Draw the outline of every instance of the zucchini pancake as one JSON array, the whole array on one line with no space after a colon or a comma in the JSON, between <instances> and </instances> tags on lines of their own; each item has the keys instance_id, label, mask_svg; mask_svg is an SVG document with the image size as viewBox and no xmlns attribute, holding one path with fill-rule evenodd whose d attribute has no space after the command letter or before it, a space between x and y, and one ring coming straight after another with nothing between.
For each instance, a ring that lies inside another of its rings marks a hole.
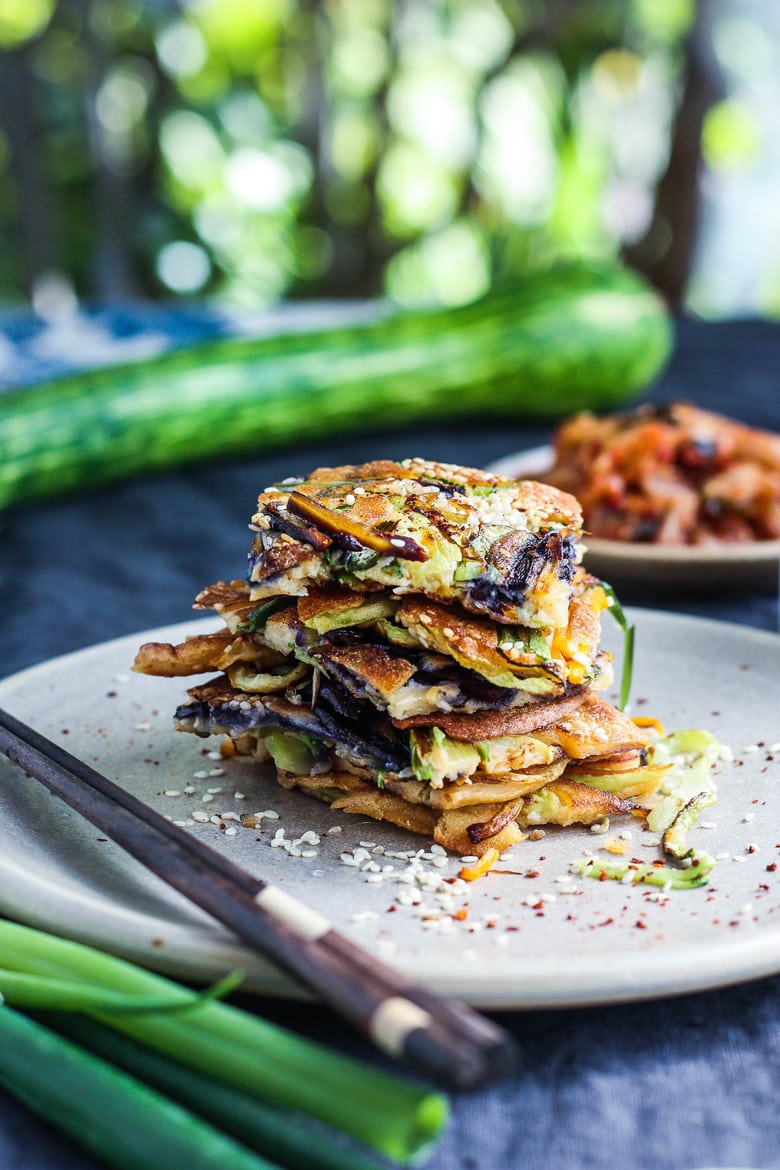
<instances>
[{"instance_id":1,"label":"zucchini pancake","mask_svg":"<svg viewBox=\"0 0 780 1170\"><path fill-rule=\"evenodd\" d=\"M216 611L226 628L176 644L146 643L137 654L134 670L170 677L215 673L215 678L194 687L174 715L176 728L199 735L227 735L240 755L274 763L279 783L326 801L336 810L370 816L429 836L446 848L464 855L505 849L539 826L599 823L607 815L630 814L658 784L662 770L648 763L649 735L599 695L612 684L612 658L600 649L600 618L611 602L610 592L581 566L582 513L575 497L533 481L511 482L478 470L412 459L330 468L273 486L259 495L247 580L217 583L200 592L194 608Z\"/></svg>"}]
</instances>

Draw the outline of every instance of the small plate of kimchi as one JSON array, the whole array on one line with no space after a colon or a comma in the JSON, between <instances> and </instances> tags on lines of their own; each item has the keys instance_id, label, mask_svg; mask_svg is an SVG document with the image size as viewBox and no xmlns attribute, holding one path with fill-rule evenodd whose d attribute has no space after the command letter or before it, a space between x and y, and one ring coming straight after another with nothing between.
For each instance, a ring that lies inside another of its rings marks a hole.
<instances>
[{"instance_id":1,"label":"small plate of kimchi","mask_svg":"<svg viewBox=\"0 0 780 1170\"><path fill-rule=\"evenodd\" d=\"M582 504L587 534L585 564L597 575L609 580L670 587L776 589L780 578L780 435L753 428L683 402L661 407L644 406L630 412L600 417L582 412L559 426L552 446L512 454L492 464L488 470L512 478L537 478L575 494Z\"/></svg>"}]
</instances>

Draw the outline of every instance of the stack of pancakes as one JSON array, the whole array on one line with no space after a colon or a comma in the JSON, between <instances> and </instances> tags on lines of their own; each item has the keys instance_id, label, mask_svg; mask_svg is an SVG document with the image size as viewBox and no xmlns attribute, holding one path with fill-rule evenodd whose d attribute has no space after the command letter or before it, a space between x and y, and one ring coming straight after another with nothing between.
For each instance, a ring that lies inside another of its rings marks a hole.
<instances>
[{"instance_id":1,"label":"stack of pancakes","mask_svg":"<svg viewBox=\"0 0 780 1170\"><path fill-rule=\"evenodd\" d=\"M611 659L600 649L600 616L610 603L608 592L580 566L581 511L575 497L538 482L511 482L477 470L413 459L318 470L306 478L277 484L260 494L247 580L213 585L198 595L195 608L217 611L226 628L173 645L148 642L137 654L135 670L169 677L217 672L215 678L193 688L174 716L177 728L200 735L225 734L241 755L274 762L279 782L328 802L334 809L371 816L426 835L461 855L505 849L538 826L596 822L608 815L631 813L636 799L657 787L660 771L647 761L648 735L598 694L612 682Z\"/></svg>"}]
</instances>

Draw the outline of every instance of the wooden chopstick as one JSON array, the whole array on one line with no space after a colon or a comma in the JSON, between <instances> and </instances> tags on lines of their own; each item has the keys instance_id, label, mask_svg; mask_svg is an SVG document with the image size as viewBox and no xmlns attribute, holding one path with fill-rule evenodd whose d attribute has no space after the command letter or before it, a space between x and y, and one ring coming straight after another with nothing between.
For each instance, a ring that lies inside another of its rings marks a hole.
<instances>
[{"instance_id":1,"label":"wooden chopstick","mask_svg":"<svg viewBox=\"0 0 780 1170\"><path fill-rule=\"evenodd\" d=\"M95 769L0 708L0 750L167 883L230 928L249 945L270 958L368 1036L382 1050L442 1082L456 1088L472 1087L507 1073L515 1064L516 1050L510 1034L459 1001L438 995L373 957L335 929L327 918L276 886L257 878L161 815Z\"/></svg>"}]
</instances>

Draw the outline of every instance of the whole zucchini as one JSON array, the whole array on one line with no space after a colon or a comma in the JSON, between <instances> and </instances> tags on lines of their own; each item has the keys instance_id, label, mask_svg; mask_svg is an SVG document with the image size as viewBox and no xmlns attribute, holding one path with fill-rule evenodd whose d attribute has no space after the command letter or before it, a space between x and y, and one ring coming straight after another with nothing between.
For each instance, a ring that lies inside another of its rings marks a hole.
<instances>
[{"instance_id":1,"label":"whole zucchini","mask_svg":"<svg viewBox=\"0 0 780 1170\"><path fill-rule=\"evenodd\" d=\"M611 409L645 386L658 372L671 350L671 326L663 303L638 276L624 269L577 264L528 275L520 285L496 289L474 304L451 309L395 310L385 308L367 320L326 328L286 331L253 339L220 339L134 363L87 371L11 393L0 398L0 508L85 488L154 469L166 469L207 458L261 452L304 439L456 416L552 421L580 409Z\"/></svg>"}]
</instances>

